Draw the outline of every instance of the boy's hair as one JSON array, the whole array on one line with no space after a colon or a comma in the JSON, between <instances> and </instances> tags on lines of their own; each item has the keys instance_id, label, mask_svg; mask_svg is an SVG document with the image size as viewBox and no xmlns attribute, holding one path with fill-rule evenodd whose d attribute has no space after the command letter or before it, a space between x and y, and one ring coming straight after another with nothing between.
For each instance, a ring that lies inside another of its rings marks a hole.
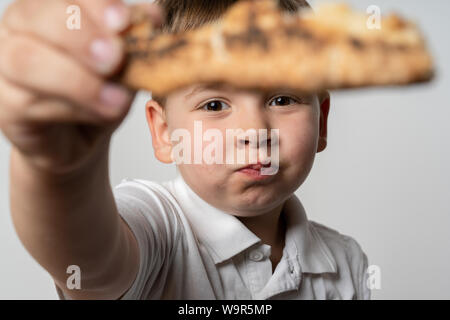
<instances>
[{"instance_id":1,"label":"boy's hair","mask_svg":"<svg viewBox=\"0 0 450 320\"><path fill-rule=\"evenodd\" d=\"M156 0L155 2L161 6L164 10L166 15L166 19L162 27L162 32L167 33L174 33L181 32L197 28L209 23L213 22L221 17L229 7L240 0ZM273 0L279 2L280 8L288 12L296 12L302 8L309 7L309 5L306 0ZM153 96L151 97L162 106L166 103L166 97L159 97Z\"/></svg>"}]
</instances>

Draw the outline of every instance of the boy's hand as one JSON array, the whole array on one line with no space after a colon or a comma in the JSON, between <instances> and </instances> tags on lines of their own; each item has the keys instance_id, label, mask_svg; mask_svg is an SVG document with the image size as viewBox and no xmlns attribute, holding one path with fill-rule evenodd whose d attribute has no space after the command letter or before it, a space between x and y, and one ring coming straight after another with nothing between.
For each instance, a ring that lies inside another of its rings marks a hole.
<instances>
[{"instance_id":1,"label":"boy's hand","mask_svg":"<svg viewBox=\"0 0 450 320\"><path fill-rule=\"evenodd\" d=\"M19 153L40 170L62 173L66 173L79 167L97 151L106 148L95 148L101 144L107 144L112 133L128 112L134 94L115 84L110 83L105 79L117 71L123 58L123 46L119 34L129 23L129 9L119 0L79 0L75 1L57 0L16 0L6 11L0 22L0 128ZM74 5L80 7L81 28L72 30L66 25L71 14L68 8ZM161 10L155 4L147 4L157 26L162 22Z\"/></svg>"}]
</instances>

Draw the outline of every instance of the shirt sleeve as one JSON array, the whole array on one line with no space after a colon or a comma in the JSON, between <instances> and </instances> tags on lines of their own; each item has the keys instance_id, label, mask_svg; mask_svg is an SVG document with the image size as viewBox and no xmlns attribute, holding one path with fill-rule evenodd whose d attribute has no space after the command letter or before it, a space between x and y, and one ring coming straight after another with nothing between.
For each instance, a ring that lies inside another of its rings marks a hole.
<instances>
[{"instance_id":1,"label":"shirt sleeve","mask_svg":"<svg viewBox=\"0 0 450 320\"><path fill-rule=\"evenodd\" d=\"M350 264L351 274L355 291L355 295L354 299L361 300L371 300L371 291L368 285L368 259L366 253L362 249L359 243L352 237L345 235L343 235L346 241L347 249L348 260Z\"/></svg>"},{"instance_id":2,"label":"shirt sleeve","mask_svg":"<svg viewBox=\"0 0 450 320\"><path fill-rule=\"evenodd\" d=\"M173 256L175 246L179 238L180 224L176 210L171 202L167 197L162 187L152 182L143 183L137 180L123 182L114 189L114 193L119 214L128 225L135 236L138 244L140 257L139 267L137 275L129 290L120 298L124 300L129 300L146 299L150 294L153 289L158 290L154 286L161 276L165 274Z\"/></svg>"},{"instance_id":3,"label":"shirt sleeve","mask_svg":"<svg viewBox=\"0 0 450 320\"><path fill-rule=\"evenodd\" d=\"M371 288L370 290L368 283L369 285L368 263L368 259L366 254L362 251L362 264L361 262L362 267L360 271L360 286L359 295L358 299L363 300L371 300Z\"/></svg>"},{"instance_id":4,"label":"shirt sleeve","mask_svg":"<svg viewBox=\"0 0 450 320\"><path fill-rule=\"evenodd\" d=\"M164 275L173 255L174 249L179 237L180 225L176 210L164 191L162 186L150 181L143 182L139 180L124 180L117 186L113 190L114 195L119 215L129 227L137 240L139 251L139 266L137 274L131 286L120 298L123 300L135 300L146 299L152 294L152 290L159 290L153 286L161 281L160 277ZM68 300L71 298L66 296L60 288L55 284L56 290L60 300Z\"/></svg>"},{"instance_id":5,"label":"shirt sleeve","mask_svg":"<svg viewBox=\"0 0 450 320\"><path fill-rule=\"evenodd\" d=\"M356 297L357 300L371 300L371 292L368 286L368 259L366 253L362 249L359 243L353 238L347 237L349 240L349 245L351 249L352 260L353 278L355 279Z\"/></svg>"}]
</instances>

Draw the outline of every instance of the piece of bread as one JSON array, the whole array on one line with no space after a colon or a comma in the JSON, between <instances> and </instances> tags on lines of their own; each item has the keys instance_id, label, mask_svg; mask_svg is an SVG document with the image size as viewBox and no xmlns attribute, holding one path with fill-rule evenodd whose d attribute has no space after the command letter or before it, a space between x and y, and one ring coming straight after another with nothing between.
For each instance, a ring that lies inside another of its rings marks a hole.
<instances>
[{"instance_id":1,"label":"piece of bread","mask_svg":"<svg viewBox=\"0 0 450 320\"><path fill-rule=\"evenodd\" d=\"M337 4L322 5L314 11L305 9L296 14L281 11L276 0L242 0L235 3L219 21L178 34L165 34L154 30L144 14L135 11L133 25L125 34L127 57L125 66L120 76L120 82L134 89L146 89L158 96L165 96L173 90L196 83L225 82L239 87L260 88L290 88L307 92L316 92L322 90L387 85L402 85L430 80L433 74L432 58L428 52L422 35L414 24L395 15L384 17L381 21L381 29L371 29L367 27L368 14L355 12L345 5Z\"/></svg>"}]
</instances>

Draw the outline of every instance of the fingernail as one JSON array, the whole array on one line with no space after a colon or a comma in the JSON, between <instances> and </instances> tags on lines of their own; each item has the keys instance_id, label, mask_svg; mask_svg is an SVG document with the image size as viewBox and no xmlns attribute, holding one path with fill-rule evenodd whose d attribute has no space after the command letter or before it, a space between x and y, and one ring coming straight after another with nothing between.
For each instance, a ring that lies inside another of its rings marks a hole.
<instances>
[{"instance_id":1,"label":"fingernail","mask_svg":"<svg viewBox=\"0 0 450 320\"><path fill-rule=\"evenodd\" d=\"M163 7L159 5L156 5L152 7L153 12L152 10L150 13L152 14L154 20L154 24L157 26L161 26L164 22L166 19L166 14Z\"/></svg>"},{"instance_id":2,"label":"fingernail","mask_svg":"<svg viewBox=\"0 0 450 320\"><path fill-rule=\"evenodd\" d=\"M113 5L106 8L105 13L105 20L106 24L110 30L115 31L122 31L129 23L130 18L130 14L128 8L124 5Z\"/></svg>"},{"instance_id":3,"label":"fingernail","mask_svg":"<svg viewBox=\"0 0 450 320\"><path fill-rule=\"evenodd\" d=\"M95 61L97 67L100 72L110 72L115 67L118 62L120 58L120 51L121 53L120 43L113 40L101 39L97 39L92 42L91 47L91 52L92 56Z\"/></svg>"},{"instance_id":4,"label":"fingernail","mask_svg":"<svg viewBox=\"0 0 450 320\"><path fill-rule=\"evenodd\" d=\"M116 115L121 113L125 107L129 104L131 95L126 89L119 85L114 84L110 83L105 84L100 93L100 101L103 107L102 110L106 115Z\"/></svg>"}]
</instances>

